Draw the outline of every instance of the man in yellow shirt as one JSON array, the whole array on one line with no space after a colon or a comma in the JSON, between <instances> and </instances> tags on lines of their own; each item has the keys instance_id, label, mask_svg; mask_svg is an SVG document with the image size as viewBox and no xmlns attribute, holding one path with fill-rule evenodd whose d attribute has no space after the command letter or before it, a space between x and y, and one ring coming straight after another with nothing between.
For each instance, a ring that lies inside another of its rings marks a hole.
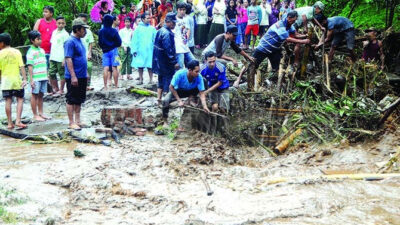
<instances>
[{"instance_id":1,"label":"man in yellow shirt","mask_svg":"<svg viewBox=\"0 0 400 225\"><path fill-rule=\"evenodd\" d=\"M17 114L15 126L21 129L28 127L21 122L21 116L23 107L24 93L24 88L27 84L25 68L23 63L22 56L19 50L10 47L11 40L11 36L3 32L0 36L0 68L1 86L2 94L6 101L6 105L5 108L8 121L8 129L14 129L11 111L12 98L14 95L17 99ZM21 78L20 74L22 74L23 80Z\"/></svg>"}]
</instances>

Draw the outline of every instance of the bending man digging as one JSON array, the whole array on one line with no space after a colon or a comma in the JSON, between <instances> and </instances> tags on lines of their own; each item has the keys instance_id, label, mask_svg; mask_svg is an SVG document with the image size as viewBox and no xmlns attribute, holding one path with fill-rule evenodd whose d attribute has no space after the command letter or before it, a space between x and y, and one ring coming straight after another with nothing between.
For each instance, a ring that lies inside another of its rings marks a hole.
<instances>
[{"instance_id":1,"label":"bending man digging","mask_svg":"<svg viewBox=\"0 0 400 225\"><path fill-rule=\"evenodd\" d=\"M163 114L164 124L166 126L168 117L170 103L174 101L178 101L178 105L183 108L184 104L181 98L197 96L196 95L200 94L200 98L203 108L207 113L210 112L207 106L205 92L204 82L203 78L199 73L200 69L199 66L199 62L196 60L191 60L187 65L188 69L182 69L176 72L172 79L171 83L169 87L170 91L165 97L163 101L163 106L162 112Z\"/></svg>"}]
</instances>

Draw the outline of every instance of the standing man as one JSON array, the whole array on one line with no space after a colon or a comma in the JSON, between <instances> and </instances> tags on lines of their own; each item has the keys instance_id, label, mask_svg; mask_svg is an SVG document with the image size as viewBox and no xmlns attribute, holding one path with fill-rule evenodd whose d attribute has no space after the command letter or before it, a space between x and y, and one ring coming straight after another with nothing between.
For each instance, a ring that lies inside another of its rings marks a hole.
<instances>
[{"instance_id":1,"label":"standing man","mask_svg":"<svg viewBox=\"0 0 400 225\"><path fill-rule=\"evenodd\" d=\"M354 52L354 45L355 39L354 26L352 22L348 19L341 16L337 16L328 18L324 17L321 17L322 25L327 27L328 30L326 39L324 40L321 39L319 43L316 47L317 50L322 44L326 43L332 39L333 39L328 59L330 64L331 60L332 61L334 54L336 48L340 45L343 40L346 40L347 49L349 50L352 62L356 62L356 56Z\"/></svg>"},{"instance_id":2,"label":"standing man","mask_svg":"<svg viewBox=\"0 0 400 225\"><path fill-rule=\"evenodd\" d=\"M257 0L251 0L251 5L247 8L248 22L245 32L245 44L247 44L250 37L251 33L253 34L253 42L252 49L254 49L254 47L258 33L259 33L259 26L261 22L262 18L262 12L260 6L257 5Z\"/></svg>"},{"instance_id":3,"label":"standing man","mask_svg":"<svg viewBox=\"0 0 400 225\"><path fill-rule=\"evenodd\" d=\"M272 25L268 30L266 34L262 37L259 43L252 56L255 58L255 68L257 68L265 58L269 58L273 72L276 72L279 68L279 64L281 57L281 46L285 41L294 43L307 44L311 43L309 39L300 39L306 37L305 35L301 35L297 33L293 25L296 20L298 16L297 11L292 11L287 14L287 17L286 17ZM243 69L234 84L235 87L238 87L242 76L246 71ZM294 34L294 37L289 36Z\"/></svg>"},{"instance_id":4,"label":"standing man","mask_svg":"<svg viewBox=\"0 0 400 225\"><path fill-rule=\"evenodd\" d=\"M179 69L179 66L176 55L176 51L174 39L174 34L172 31L175 27L177 21L175 13L169 12L166 17L164 26L158 31L155 38L153 56L153 71L158 74L158 90L157 88L158 103L161 104L161 97L163 92L168 92L171 81L176 69Z\"/></svg>"},{"instance_id":5,"label":"standing man","mask_svg":"<svg viewBox=\"0 0 400 225\"><path fill-rule=\"evenodd\" d=\"M377 37L378 31L374 28L373 27L366 30L364 31L366 32L368 36L368 40L363 42L363 46L364 48L362 56L362 60L363 60L367 62L374 60L378 62L380 58L381 64L381 70L383 70L385 65L384 62L385 56L383 50L382 42L378 40L377 41Z\"/></svg>"},{"instance_id":6,"label":"standing man","mask_svg":"<svg viewBox=\"0 0 400 225\"><path fill-rule=\"evenodd\" d=\"M42 41L41 47L45 52L47 67L48 68L50 67L49 62L51 46L50 42L53 31L57 29L57 26L56 21L53 17L54 13L54 8L51 6L45 6L43 9L43 18L36 21L35 25L33 30L39 31L41 35Z\"/></svg>"},{"instance_id":7,"label":"standing man","mask_svg":"<svg viewBox=\"0 0 400 225\"><path fill-rule=\"evenodd\" d=\"M168 117L170 103L174 101L178 101L178 105L183 108L184 104L181 98L192 97L199 95L203 108L206 112L209 112L206 101L205 89L204 84L203 77L199 73L200 69L199 66L199 62L196 60L191 60L187 66L189 68L178 70L174 75L170 85L169 84L170 91L165 97L163 101L163 106L162 110L164 122L166 126Z\"/></svg>"},{"instance_id":8,"label":"standing man","mask_svg":"<svg viewBox=\"0 0 400 225\"><path fill-rule=\"evenodd\" d=\"M92 66L93 66L92 59L92 48L94 43L94 39L92 31L88 28L86 30L86 34L82 39L81 37L81 41L85 48L87 57L87 66L88 64L87 73L88 82L87 89L89 91L94 89L89 86L91 86ZM84 13L81 13L77 16L86 24L87 24L88 15Z\"/></svg>"},{"instance_id":9,"label":"standing man","mask_svg":"<svg viewBox=\"0 0 400 225\"><path fill-rule=\"evenodd\" d=\"M226 77L226 69L224 65L216 60L216 55L210 51L205 53L205 57L206 63L200 67L200 73L208 82L208 89L204 92L207 97L208 93L211 100L212 106L212 111L217 113L220 107L224 113L229 112L230 101L229 100L229 82Z\"/></svg>"},{"instance_id":10,"label":"standing man","mask_svg":"<svg viewBox=\"0 0 400 225\"><path fill-rule=\"evenodd\" d=\"M182 2L178 2L176 8L177 6L177 19L176 26L174 30L174 35L177 59L180 67L181 69L185 67L185 64L195 59L189 48L189 41L191 34L192 30L190 30L190 24L188 19L186 15L186 3Z\"/></svg>"},{"instance_id":11,"label":"standing man","mask_svg":"<svg viewBox=\"0 0 400 225\"><path fill-rule=\"evenodd\" d=\"M250 61L254 61L255 60L251 57L237 45L235 41L238 34L238 30L236 26L234 25L228 25L226 33L216 36L204 50L202 53L203 58L207 52L213 52L217 58L217 62L218 61L223 64L226 65L227 61L231 61L234 65L234 66L238 66L238 62L235 59L224 54L226 50L229 46L238 54L241 54L245 59Z\"/></svg>"},{"instance_id":12,"label":"standing man","mask_svg":"<svg viewBox=\"0 0 400 225\"><path fill-rule=\"evenodd\" d=\"M70 37L66 42L64 46L65 58L66 65L65 72L65 76L67 88L66 100L66 104L69 121L69 129L80 130L82 125L80 118L81 104L85 102L86 97L87 81L87 56L85 48L81 40L86 34L86 28L90 28L82 19L78 18L73 21L72 26L73 33Z\"/></svg>"},{"instance_id":13,"label":"standing man","mask_svg":"<svg viewBox=\"0 0 400 225\"><path fill-rule=\"evenodd\" d=\"M144 12L141 16L142 23L141 21L138 26L133 33L133 36L130 44L131 48L131 52L133 56L132 63L132 67L138 68L139 74L139 85L143 83L143 72L146 67L149 75L150 81L149 83L152 83L153 76L152 67L153 57L154 43L156 35L156 29L150 25L150 16L148 12Z\"/></svg>"}]
</instances>

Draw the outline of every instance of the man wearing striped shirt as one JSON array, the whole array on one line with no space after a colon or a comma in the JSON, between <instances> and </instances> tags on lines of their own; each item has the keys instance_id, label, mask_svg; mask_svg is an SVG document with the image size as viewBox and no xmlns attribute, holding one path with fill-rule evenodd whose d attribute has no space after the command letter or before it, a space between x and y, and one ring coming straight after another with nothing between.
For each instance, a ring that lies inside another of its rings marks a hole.
<instances>
[{"instance_id":1,"label":"man wearing striped shirt","mask_svg":"<svg viewBox=\"0 0 400 225\"><path fill-rule=\"evenodd\" d=\"M42 42L41 35L38 31L32 31L28 33L29 40L32 44L26 55L28 68L29 72L30 81L32 92L31 100L31 104L33 115L33 121L44 121L49 118L43 114L43 97L47 90L47 85L48 81L47 74L47 65L46 61L45 52L40 46Z\"/></svg>"},{"instance_id":2,"label":"man wearing striped shirt","mask_svg":"<svg viewBox=\"0 0 400 225\"><path fill-rule=\"evenodd\" d=\"M297 33L293 25L297 19L298 15L296 11L292 11L287 14L287 17L286 17L272 25L268 30L266 34L262 37L259 43L252 56L255 58L255 63L256 69L260 65L265 58L269 58L273 72L276 72L279 68L279 64L281 57L281 46L285 41L294 43L303 44L310 44L310 39L304 39L307 35L302 35ZM238 87L241 77L246 71L242 71L240 75L234 84L235 87Z\"/></svg>"}]
</instances>

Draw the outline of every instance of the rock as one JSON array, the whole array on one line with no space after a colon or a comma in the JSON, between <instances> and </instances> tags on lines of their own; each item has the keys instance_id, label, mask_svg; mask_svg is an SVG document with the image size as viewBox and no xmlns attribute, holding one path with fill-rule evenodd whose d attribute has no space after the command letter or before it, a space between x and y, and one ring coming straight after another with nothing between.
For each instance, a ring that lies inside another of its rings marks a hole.
<instances>
[{"instance_id":1,"label":"rock","mask_svg":"<svg viewBox=\"0 0 400 225\"><path fill-rule=\"evenodd\" d=\"M101 143L105 146L111 146L111 141L109 140L102 140Z\"/></svg>"},{"instance_id":2,"label":"rock","mask_svg":"<svg viewBox=\"0 0 400 225\"><path fill-rule=\"evenodd\" d=\"M77 150L74 150L74 156L80 158L85 156L85 154L84 154L79 150L75 149Z\"/></svg>"},{"instance_id":3,"label":"rock","mask_svg":"<svg viewBox=\"0 0 400 225\"><path fill-rule=\"evenodd\" d=\"M139 136L145 136L145 133L143 132L136 132L136 134L134 135Z\"/></svg>"}]
</instances>

